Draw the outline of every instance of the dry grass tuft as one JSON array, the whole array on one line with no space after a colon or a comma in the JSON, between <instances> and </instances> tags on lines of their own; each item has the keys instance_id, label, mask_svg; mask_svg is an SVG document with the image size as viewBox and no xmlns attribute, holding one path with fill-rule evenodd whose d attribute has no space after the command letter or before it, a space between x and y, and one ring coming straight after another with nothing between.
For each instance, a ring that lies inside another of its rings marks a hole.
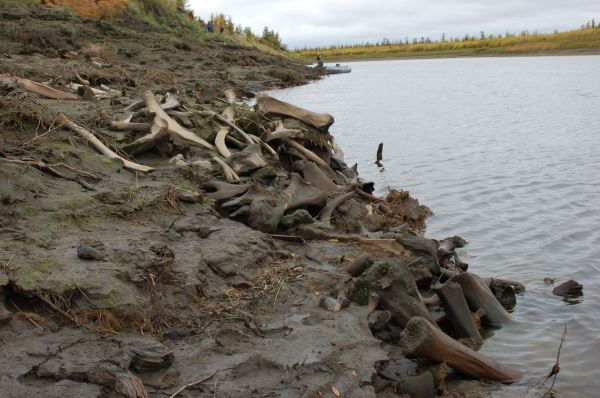
<instances>
[{"instance_id":1,"label":"dry grass tuft","mask_svg":"<svg viewBox=\"0 0 600 398\"><path fill-rule=\"evenodd\" d=\"M113 51L104 45L97 43L87 43L80 49L80 53L87 58L98 58L106 62L110 62L114 59L115 55Z\"/></svg>"},{"instance_id":2,"label":"dry grass tuft","mask_svg":"<svg viewBox=\"0 0 600 398\"><path fill-rule=\"evenodd\" d=\"M161 85L166 86L175 84L175 78L173 74L167 70L159 68L153 67L148 67L139 73L137 77L137 81L141 84L146 84Z\"/></svg>"},{"instance_id":3,"label":"dry grass tuft","mask_svg":"<svg viewBox=\"0 0 600 398\"><path fill-rule=\"evenodd\" d=\"M223 290L219 297L215 299L203 299L200 305L200 309L204 316L209 319L238 319L259 318L253 314L253 309L260 300L269 297L273 297L273 311L270 317L274 317L276 304L279 294L284 287L303 273L304 269L299 266L291 266L277 262L269 266L265 267L253 278L246 283L244 287L229 287Z\"/></svg>"},{"instance_id":4,"label":"dry grass tuft","mask_svg":"<svg viewBox=\"0 0 600 398\"><path fill-rule=\"evenodd\" d=\"M52 112L38 101L37 96L20 89L16 89L4 94L0 93L0 128L12 127L23 131L27 125L33 124L40 128L48 128L53 124L54 116Z\"/></svg>"}]
</instances>

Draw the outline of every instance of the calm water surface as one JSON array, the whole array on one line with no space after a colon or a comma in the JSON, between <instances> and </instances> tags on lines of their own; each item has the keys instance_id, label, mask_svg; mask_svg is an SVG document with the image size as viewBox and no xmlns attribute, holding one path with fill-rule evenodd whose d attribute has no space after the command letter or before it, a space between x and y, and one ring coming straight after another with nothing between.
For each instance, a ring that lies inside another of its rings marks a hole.
<instances>
[{"instance_id":1,"label":"calm water surface","mask_svg":"<svg viewBox=\"0 0 600 398\"><path fill-rule=\"evenodd\" d=\"M556 388L561 397L597 397L600 391L600 56L480 58L363 62L352 63L352 74L333 76L311 85L275 92L274 96L308 108L333 114L337 120L331 130L344 150L348 165L358 163L361 176L376 182L380 194L390 186L406 189L436 213L428 223L428 236L440 239L457 233L471 242L462 253L473 271L483 276L497 276L521 281L527 287L513 314L516 324L499 330L487 340L482 351L527 373L523 384L536 383L553 364L564 324L568 325L567 339L560 358L561 369ZM551 277L560 282L573 278L584 284L584 297L579 304L568 304L552 294L552 286L543 285L543 277ZM372 164L379 141L384 143L384 172L380 171ZM527 386L511 386L501 391L506 396L527 396Z\"/></svg>"}]
</instances>

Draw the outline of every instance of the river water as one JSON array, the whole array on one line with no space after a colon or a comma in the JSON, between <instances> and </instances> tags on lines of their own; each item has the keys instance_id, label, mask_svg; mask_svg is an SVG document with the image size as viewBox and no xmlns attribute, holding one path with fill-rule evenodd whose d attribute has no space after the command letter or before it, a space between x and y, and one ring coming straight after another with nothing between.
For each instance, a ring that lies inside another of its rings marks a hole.
<instances>
[{"instance_id":1,"label":"river water","mask_svg":"<svg viewBox=\"0 0 600 398\"><path fill-rule=\"evenodd\" d=\"M276 97L310 109L333 114L336 120L331 129L343 150L348 164L358 163L361 177L375 181L380 195L390 186L405 189L436 213L428 222L427 236L439 239L457 234L470 241L462 254L473 272L483 276L495 276L521 281L527 288L512 315L516 323L495 332L485 343L482 352L522 370L526 375L520 385L503 388L501 392L510 396L526 396L530 385L539 381L554 363L564 323L569 327L560 358L560 371L555 388L560 397L596 397L600 387L600 56L431 59L348 63L354 70L349 74L331 76L314 84L275 92ZM556 278L557 283L573 278L584 285L584 295L579 301L567 302L552 294L552 286L543 284L544 277ZM373 165L378 142L384 142L384 171Z\"/></svg>"}]
</instances>

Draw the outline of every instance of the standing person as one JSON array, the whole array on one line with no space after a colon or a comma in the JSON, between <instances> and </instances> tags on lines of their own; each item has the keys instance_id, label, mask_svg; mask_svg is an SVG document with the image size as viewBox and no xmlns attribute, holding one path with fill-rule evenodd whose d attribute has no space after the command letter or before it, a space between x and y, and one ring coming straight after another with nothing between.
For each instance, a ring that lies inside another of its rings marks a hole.
<instances>
[{"instance_id":1,"label":"standing person","mask_svg":"<svg viewBox=\"0 0 600 398\"><path fill-rule=\"evenodd\" d=\"M324 67L324 63L322 58L321 55L317 55L317 63L318 67L324 68L322 67Z\"/></svg>"},{"instance_id":2,"label":"standing person","mask_svg":"<svg viewBox=\"0 0 600 398\"><path fill-rule=\"evenodd\" d=\"M210 20L207 25L206 28L209 33L213 33L214 29L214 25L212 20Z\"/></svg>"}]
</instances>

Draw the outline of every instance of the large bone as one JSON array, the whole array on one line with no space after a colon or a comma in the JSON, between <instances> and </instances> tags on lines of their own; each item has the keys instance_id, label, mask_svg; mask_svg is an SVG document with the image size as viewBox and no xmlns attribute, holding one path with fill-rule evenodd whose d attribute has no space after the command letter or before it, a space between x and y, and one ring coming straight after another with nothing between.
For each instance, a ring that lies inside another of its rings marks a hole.
<instances>
[{"instance_id":1,"label":"large bone","mask_svg":"<svg viewBox=\"0 0 600 398\"><path fill-rule=\"evenodd\" d=\"M359 276L354 279L349 291L350 297L358 303L363 305L367 304L367 295L370 293L375 293L379 295L381 308L390 311L392 315L392 320L398 325L404 327L410 319L416 316L423 317L431 320L430 314L425 306L419 299L418 290L413 275L407 267L395 261L380 261L376 262L367 269Z\"/></svg>"},{"instance_id":2,"label":"large bone","mask_svg":"<svg viewBox=\"0 0 600 398\"><path fill-rule=\"evenodd\" d=\"M511 321L510 315L496 298L488 286L477 276L468 272L463 272L453 277L450 281L455 282L460 284L466 300L472 311L476 311L481 308L485 311L485 315L482 319L483 322L490 325L499 325Z\"/></svg>"},{"instance_id":3,"label":"large bone","mask_svg":"<svg viewBox=\"0 0 600 398\"><path fill-rule=\"evenodd\" d=\"M189 145L204 147L211 150L215 150L215 147L193 133L179 125L176 121L169 117L165 111L158 102L152 92L148 90L143 93L144 100L149 111L154 114L153 125L150 134L140 138L125 147L128 152L135 155L151 149L160 141L166 137L182 141Z\"/></svg>"},{"instance_id":4,"label":"large bone","mask_svg":"<svg viewBox=\"0 0 600 398\"><path fill-rule=\"evenodd\" d=\"M329 224L335 210L338 206L349 200L355 196L355 192L348 192L337 197L329 200L325 208L321 211L320 218L321 221L327 224Z\"/></svg>"},{"instance_id":5,"label":"large bone","mask_svg":"<svg viewBox=\"0 0 600 398\"><path fill-rule=\"evenodd\" d=\"M307 124L315 127L321 130L326 131L328 127L334 123L334 119L332 115L313 112L273 98L265 93L259 93L257 96L257 107L258 111L266 115L272 115L270 114L289 116L297 119Z\"/></svg>"},{"instance_id":6,"label":"large bone","mask_svg":"<svg viewBox=\"0 0 600 398\"><path fill-rule=\"evenodd\" d=\"M262 187L256 185L252 185L243 195L237 198L228 201L223 203L222 207L225 208L235 207L242 206L250 204L253 200L261 200L271 198L276 195Z\"/></svg>"},{"instance_id":7,"label":"large bone","mask_svg":"<svg viewBox=\"0 0 600 398\"><path fill-rule=\"evenodd\" d=\"M297 174L292 173L291 176L291 184L283 191L282 195L285 199L284 211L295 209L299 207L312 206L321 207L325 205L327 201L327 195L319 188L307 183Z\"/></svg>"},{"instance_id":8,"label":"large bone","mask_svg":"<svg viewBox=\"0 0 600 398\"><path fill-rule=\"evenodd\" d=\"M112 121L110 125L111 130L123 131L127 131L148 132L151 128L153 124L147 123L135 123L120 121Z\"/></svg>"},{"instance_id":9,"label":"large bone","mask_svg":"<svg viewBox=\"0 0 600 398\"><path fill-rule=\"evenodd\" d=\"M220 164L222 168L223 174L228 182L240 181L239 177L231 167L222 159L217 156L216 155L213 159L213 160Z\"/></svg>"},{"instance_id":10,"label":"large bone","mask_svg":"<svg viewBox=\"0 0 600 398\"><path fill-rule=\"evenodd\" d=\"M280 140L286 138L299 138L303 137L303 132L299 130L296 130L285 128L282 122L278 121L276 129L274 131L265 133L264 136L264 141L269 142L273 140Z\"/></svg>"},{"instance_id":11,"label":"large bone","mask_svg":"<svg viewBox=\"0 0 600 398\"><path fill-rule=\"evenodd\" d=\"M445 362L457 372L471 377L506 383L511 383L519 380L521 376L518 372L465 346L447 335L425 318L416 316L412 318L408 323L401 336L401 343L407 354L417 357L424 357L435 362Z\"/></svg>"},{"instance_id":12,"label":"large bone","mask_svg":"<svg viewBox=\"0 0 600 398\"><path fill-rule=\"evenodd\" d=\"M324 191L329 195L335 195L341 192L347 191L353 188L351 187L340 187L328 176L313 162L306 162L302 171L304 176L305 181L318 187Z\"/></svg>"},{"instance_id":13,"label":"large bone","mask_svg":"<svg viewBox=\"0 0 600 398\"><path fill-rule=\"evenodd\" d=\"M231 153L225 144L225 140L232 128L228 125L221 127L218 131L215 140L215 145L219 153L225 158L231 157ZM235 119L235 111L233 107L229 106L224 110L222 114L225 119L231 122Z\"/></svg>"},{"instance_id":14,"label":"large bone","mask_svg":"<svg viewBox=\"0 0 600 398\"><path fill-rule=\"evenodd\" d=\"M74 100L79 99L78 95L58 90L43 84L24 78L4 74L0 74L0 85L12 88L22 88L48 98L62 100Z\"/></svg>"},{"instance_id":15,"label":"large bone","mask_svg":"<svg viewBox=\"0 0 600 398\"><path fill-rule=\"evenodd\" d=\"M123 158L104 145L94 134L73 122L63 113L59 113L56 118L56 123L63 125L87 140L100 152L111 159L117 159L123 162L124 167L136 171L147 172L153 170L153 168L136 163Z\"/></svg>"},{"instance_id":16,"label":"large bone","mask_svg":"<svg viewBox=\"0 0 600 398\"><path fill-rule=\"evenodd\" d=\"M449 282L435 288L435 291L441 300L448 318L453 328L455 334L457 338L471 338L478 345L482 344L483 340L473 320L468 306L463 294L460 284Z\"/></svg>"},{"instance_id":17,"label":"large bone","mask_svg":"<svg viewBox=\"0 0 600 398\"><path fill-rule=\"evenodd\" d=\"M241 135L248 144L253 144L254 142L250 136L234 123L228 120L224 116L220 115L217 113L204 106L201 106L205 111L208 114L215 117L220 121L226 124L232 128Z\"/></svg>"},{"instance_id":18,"label":"large bone","mask_svg":"<svg viewBox=\"0 0 600 398\"><path fill-rule=\"evenodd\" d=\"M210 189L215 191L206 193L206 196L212 199L219 200L229 199L233 197L244 193L250 188L250 184L232 184L220 181L209 181L203 185L203 190Z\"/></svg>"},{"instance_id":19,"label":"large bone","mask_svg":"<svg viewBox=\"0 0 600 398\"><path fill-rule=\"evenodd\" d=\"M314 162L320 166L332 177L336 175L329 165L319 157L313 152L306 148L302 145L295 141L287 138L284 138L282 141L287 145L295 149L303 155L309 160Z\"/></svg>"},{"instance_id":20,"label":"large bone","mask_svg":"<svg viewBox=\"0 0 600 398\"><path fill-rule=\"evenodd\" d=\"M267 143L260 138L260 137L250 134L249 133L249 137L257 144L264 148L273 156L277 159L278 159L278 155L276 151Z\"/></svg>"}]
</instances>

